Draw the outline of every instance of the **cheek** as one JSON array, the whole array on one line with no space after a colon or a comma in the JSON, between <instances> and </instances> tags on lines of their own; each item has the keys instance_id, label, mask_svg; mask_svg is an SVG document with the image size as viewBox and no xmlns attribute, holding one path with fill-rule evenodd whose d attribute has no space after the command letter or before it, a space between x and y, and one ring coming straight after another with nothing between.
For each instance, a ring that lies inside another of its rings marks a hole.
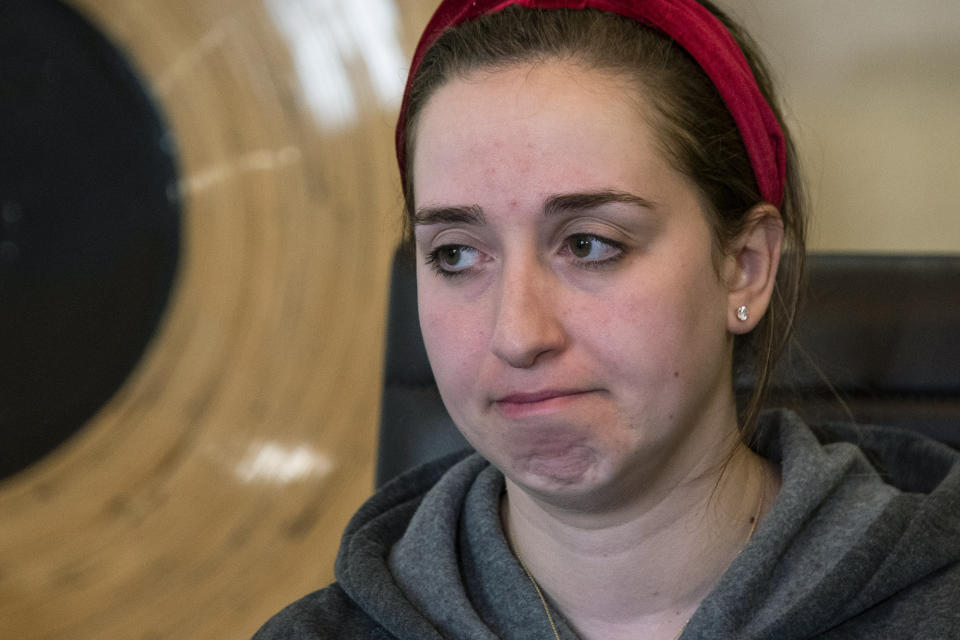
<instances>
[{"instance_id":1,"label":"cheek","mask_svg":"<svg viewBox=\"0 0 960 640\"><path fill-rule=\"evenodd\" d=\"M622 290L623 294L579 314L582 320L580 333L592 344L591 349L622 379L636 383L640 377L645 384L670 386L676 378L699 375L704 367L715 366L724 352L726 341L726 317L722 291L713 280L693 271L688 278L674 268L668 275L658 278L648 273L643 282Z\"/></svg>"},{"instance_id":2,"label":"cheek","mask_svg":"<svg viewBox=\"0 0 960 640\"><path fill-rule=\"evenodd\" d=\"M450 302L450 296L434 290L432 283L419 285L419 296L418 301L420 324L428 357L440 391L445 397L464 393L475 376L478 356L483 353L487 338L487 331L480 321L479 314L470 311L471 306Z\"/></svg>"}]
</instances>

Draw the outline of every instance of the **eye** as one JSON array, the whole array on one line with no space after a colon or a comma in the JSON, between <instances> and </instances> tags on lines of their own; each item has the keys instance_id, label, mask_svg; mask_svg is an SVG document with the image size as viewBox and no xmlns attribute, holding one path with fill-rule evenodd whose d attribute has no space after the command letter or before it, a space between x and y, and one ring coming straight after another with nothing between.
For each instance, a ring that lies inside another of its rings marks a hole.
<instances>
[{"instance_id":1,"label":"eye","mask_svg":"<svg viewBox=\"0 0 960 640\"><path fill-rule=\"evenodd\" d=\"M623 246L619 243L593 235L585 234L575 234L565 239L565 248L580 262L595 265L610 263L624 256Z\"/></svg>"},{"instance_id":2,"label":"eye","mask_svg":"<svg viewBox=\"0 0 960 640\"><path fill-rule=\"evenodd\" d=\"M440 276L451 277L461 275L469 269L477 264L479 260L479 253L477 249L463 245L445 245L435 249L427 255L426 261Z\"/></svg>"}]
</instances>

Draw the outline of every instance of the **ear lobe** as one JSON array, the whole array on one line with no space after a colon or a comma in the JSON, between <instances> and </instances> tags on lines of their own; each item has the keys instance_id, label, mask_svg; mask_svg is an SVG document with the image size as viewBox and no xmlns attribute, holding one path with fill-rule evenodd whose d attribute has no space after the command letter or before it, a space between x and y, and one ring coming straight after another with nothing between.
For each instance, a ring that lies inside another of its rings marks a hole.
<instances>
[{"instance_id":1,"label":"ear lobe","mask_svg":"<svg viewBox=\"0 0 960 640\"><path fill-rule=\"evenodd\" d=\"M746 214L747 221L742 232L728 248L726 261L728 290L728 330L735 334L746 334L755 327L766 312L772 297L783 243L783 224L779 211L770 204L759 204Z\"/></svg>"}]
</instances>

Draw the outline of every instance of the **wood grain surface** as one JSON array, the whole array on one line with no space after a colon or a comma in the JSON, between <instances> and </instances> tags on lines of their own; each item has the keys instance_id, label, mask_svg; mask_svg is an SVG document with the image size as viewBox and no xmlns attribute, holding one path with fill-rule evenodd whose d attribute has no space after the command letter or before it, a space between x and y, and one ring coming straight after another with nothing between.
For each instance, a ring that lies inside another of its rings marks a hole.
<instances>
[{"instance_id":1,"label":"wood grain surface","mask_svg":"<svg viewBox=\"0 0 960 640\"><path fill-rule=\"evenodd\" d=\"M76 0L71 3L129 54L170 122L181 161L182 183L172 186L184 200L184 255L166 319L133 375L109 404L75 437L55 453L0 486L0 638L247 638L279 607L331 581L334 554L347 519L371 491L381 382L385 303L390 256L398 236L400 204L392 143L396 98L383 97L359 46L364 38L380 38L400 53L393 81L402 83L406 56L433 3L404 0L402 14L389 1L363 0L364 11L379 11L380 33L349 32L352 2L297 3L256 0ZM310 102L309 83L329 84L331 70L342 72L348 91L332 96L348 107L327 114ZM312 30L298 44L278 13L286 9Z\"/></svg>"}]
</instances>

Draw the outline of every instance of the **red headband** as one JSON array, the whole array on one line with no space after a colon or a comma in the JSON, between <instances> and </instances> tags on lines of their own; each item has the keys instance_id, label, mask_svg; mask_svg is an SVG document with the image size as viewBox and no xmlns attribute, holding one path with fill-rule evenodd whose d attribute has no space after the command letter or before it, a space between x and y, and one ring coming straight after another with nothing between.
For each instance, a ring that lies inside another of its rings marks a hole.
<instances>
[{"instance_id":1,"label":"red headband","mask_svg":"<svg viewBox=\"0 0 960 640\"><path fill-rule=\"evenodd\" d=\"M425 29L414 54L396 129L396 147L402 180L405 173L405 130L411 82L426 52L446 29L485 14L494 13L514 4L539 9L582 9L589 8L616 13L657 29L675 41L692 56L715 85L737 125L746 148L760 192L766 201L777 206L782 206L786 169L786 147L782 130L776 117L760 91L747 60L726 28L711 12L694 0L443 0Z\"/></svg>"}]
</instances>

